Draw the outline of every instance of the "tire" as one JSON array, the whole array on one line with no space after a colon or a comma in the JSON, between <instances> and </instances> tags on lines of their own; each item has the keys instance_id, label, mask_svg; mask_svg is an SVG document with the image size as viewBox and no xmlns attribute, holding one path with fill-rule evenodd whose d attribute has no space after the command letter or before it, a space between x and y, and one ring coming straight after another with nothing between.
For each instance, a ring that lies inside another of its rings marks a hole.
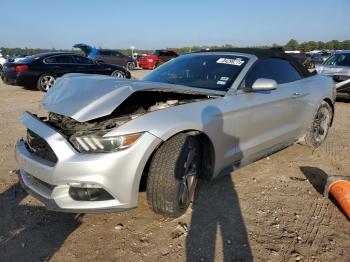
<instances>
[{"instance_id":1,"label":"tire","mask_svg":"<svg viewBox=\"0 0 350 262\"><path fill-rule=\"evenodd\" d=\"M185 133L179 133L162 144L157 150L152 158L149 170L146 189L148 204L153 211L168 217L178 217L185 213L193 197L200 170L200 164L201 154L198 139Z\"/></svg>"},{"instance_id":2,"label":"tire","mask_svg":"<svg viewBox=\"0 0 350 262\"><path fill-rule=\"evenodd\" d=\"M134 70L135 68L135 64L133 62L129 62L126 64L126 68L129 70Z\"/></svg>"},{"instance_id":3,"label":"tire","mask_svg":"<svg viewBox=\"0 0 350 262\"><path fill-rule=\"evenodd\" d=\"M333 112L331 107L327 102L323 101L320 105L307 132L305 136L305 140L304 142L305 144L314 148L318 148L325 140L328 134L329 128L330 127L333 116Z\"/></svg>"},{"instance_id":4,"label":"tire","mask_svg":"<svg viewBox=\"0 0 350 262\"><path fill-rule=\"evenodd\" d=\"M158 61L154 64L153 69L155 69L160 66L160 63Z\"/></svg>"},{"instance_id":5,"label":"tire","mask_svg":"<svg viewBox=\"0 0 350 262\"><path fill-rule=\"evenodd\" d=\"M124 72L119 70L116 70L112 72L111 75L111 76L119 78L126 78L126 76Z\"/></svg>"},{"instance_id":6,"label":"tire","mask_svg":"<svg viewBox=\"0 0 350 262\"><path fill-rule=\"evenodd\" d=\"M37 89L41 91L46 92L51 88L55 81L55 77L51 74L47 73L40 76L37 82Z\"/></svg>"}]
</instances>

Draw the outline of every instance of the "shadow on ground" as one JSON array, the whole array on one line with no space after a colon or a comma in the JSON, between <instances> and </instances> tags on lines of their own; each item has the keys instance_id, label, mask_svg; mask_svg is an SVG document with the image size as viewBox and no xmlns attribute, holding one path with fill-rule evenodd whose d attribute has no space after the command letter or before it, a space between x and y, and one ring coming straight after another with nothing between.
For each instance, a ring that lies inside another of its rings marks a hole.
<instances>
[{"instance_id":1,"label":"shadow on ground","mask_svg":"<svg viewBox=\"0 0 350 262\"><path fill-rule=\"evenodd\" d=\"M300 169L304 175L315 189L316 189L317 192L323 195L327 181L329 175L322 170L316 167L305 166L301 166Z\"/></svg>"},{"instance_id":2,"label":"shadow on ground","mask_svg":"<svg viewBox=\"0 0 350 262\"><path fill-rule=\"evenodd\" d=\"M216 257L222 257L224 261L253 261L252 255L248 241L247 232L241 213L238 196L235 190L230 176L226 176L212 183L203 181L198 184L199 188L200 194L193 204L192 216L190 229L186 241L186 249L187 261L214 261Z\"/></svg>"},{"instance_id":3,"label":"shadow on ground","mask_svg":"<svg viewBox=\"0 0 350 262\"><path fill-rule=\"evenodd\" d=\"M15 184L0 195L0 261L48 261L61 246L66 239L80 224L81 215L60 213L47 211L44 207L31 206L20 203L26 198L27 194L19 184Z\"/></svg>"}]
</instances>

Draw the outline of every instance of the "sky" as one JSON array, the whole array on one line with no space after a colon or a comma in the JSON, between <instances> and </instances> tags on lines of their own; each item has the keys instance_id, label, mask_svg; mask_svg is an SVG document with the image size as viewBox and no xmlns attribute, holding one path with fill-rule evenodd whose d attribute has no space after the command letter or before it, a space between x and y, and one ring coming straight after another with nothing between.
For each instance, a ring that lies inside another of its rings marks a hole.
<instances>
[{"instance_id":1,"label":"sky","mask_svg":"<svg viewBox=\"0 0 350 262\"><path fill-rule=\"evenodd\" d=\"M132 0L125 1L111 0L98 1L88 0L31 0L20 0L10 1L0 0L1 19L0 34L0 46L9 47L48 48L70 48L77 43L86 43L105 48L129 48L133 46L139 49L150 49L201 45L216 45L231 44L237 46L249 46L279 44L285 44L291 37L299 42L313 40L317 41L342 40L350 39L350 0L211 0Z\"/></svg>"}]
</instances>

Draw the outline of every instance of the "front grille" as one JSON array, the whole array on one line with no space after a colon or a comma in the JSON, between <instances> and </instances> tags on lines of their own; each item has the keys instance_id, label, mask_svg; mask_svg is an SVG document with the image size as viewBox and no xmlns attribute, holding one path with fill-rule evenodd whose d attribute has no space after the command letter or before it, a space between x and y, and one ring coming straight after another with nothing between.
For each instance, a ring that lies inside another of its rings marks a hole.
<instances>
[{"instance_id":1,"label":"front grille","mask_svg":"<svg viewBox=\"0 0 350 262\"><path fill-rule=\"evenodd\" d=\"M55 154L47 142L42 138L31 130L27 129L27 133L26 148L33 154L38 157L54 163L55 163L59 160Z\"/></svg>"}]
</instances>

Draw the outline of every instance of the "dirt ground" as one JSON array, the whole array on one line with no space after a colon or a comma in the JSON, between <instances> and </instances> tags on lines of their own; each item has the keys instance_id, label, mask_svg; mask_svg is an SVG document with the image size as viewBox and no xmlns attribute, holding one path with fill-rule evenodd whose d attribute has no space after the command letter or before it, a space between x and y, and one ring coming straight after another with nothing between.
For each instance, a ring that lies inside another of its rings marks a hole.
<instances>
[{"instance_id":1,"label":"dirt ground","mask_svg":"<svg viewBox=\"0 0 350 262\"><path fill-rule=\"evenodd\" d=\"M165 219L149 211L144 191L139 194L140 202L138 208L123 213L97 214L66 214L46 211L42 204L25 193L17 183L16 173L17 165L14 159L14 143L25 131L18 120L23 111L39 112L38 105L43 93L0 83L0 261L210 261L346 261L350 261L350 223L334 202L322 196L324 182L328 175L350 175L350 103L346 101L337 102L335 121L326 143L315 151L300 145L295 145L259 161L211 183L200 182L196 200L191 209L183 217L173 220ZM134 77L140 77L145 71L134 71Z\"/></svg>"}]
</instances>

